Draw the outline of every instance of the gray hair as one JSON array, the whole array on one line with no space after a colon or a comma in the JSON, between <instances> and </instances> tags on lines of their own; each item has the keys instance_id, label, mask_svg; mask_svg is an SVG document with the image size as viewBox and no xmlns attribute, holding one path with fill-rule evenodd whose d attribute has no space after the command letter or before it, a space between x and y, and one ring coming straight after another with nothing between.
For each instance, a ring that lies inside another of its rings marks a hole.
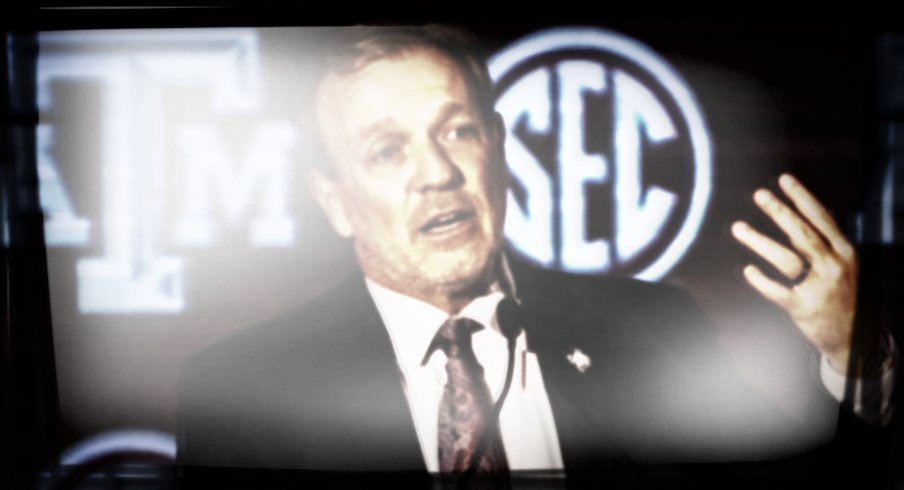
<instances>
[{"instance_id":1,"label":"gray hair","mask_svg":"<svg viewBox=\"0 0 904 490\"><path fill-rule=\"evenodd\" d=\"M331 28L318 39L322 53L321 65L318 80L322 81L329 74L347 75L355 72L376 61L401 57L415 50L425 49L432 50L448 58L457 67L476 103L484 123L490 125L494 115L494 102L493 87L484 56L480 55L475 38L467 32L452 27L440 25L418 26L360 26ZM331 175L333 171L319 131L319 126L315 122L311 126L317 133L312 142L316 146L314 153L314 168Z\"/></svg>"}]
</instances>

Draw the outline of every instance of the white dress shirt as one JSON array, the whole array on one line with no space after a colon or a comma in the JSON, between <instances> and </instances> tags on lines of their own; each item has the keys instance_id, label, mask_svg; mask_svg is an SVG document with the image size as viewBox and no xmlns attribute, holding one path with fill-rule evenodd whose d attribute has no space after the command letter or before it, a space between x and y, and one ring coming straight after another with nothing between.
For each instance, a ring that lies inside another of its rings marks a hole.
<instances>
[{"instance_id":1,"label":"white dress shirt","mask_svg":"<svg viewBox=\"0 0 904 490\"><path fill-rule=\"evenodd\" d=\"M440 348L435 350L426 363L422 365L427 350L437 331L449 317L447 313L429 304L386 288L366 278L366 284L388 331L403 378L405 392L427 469L431 472L439 472L437 432L439 406L447 376L445 371L446 357ZM553 416L536 355L526 350L526 335L523 330L516 339L514 377L499 417L500 431L510 470L550 470L563 469L562 457ZM494 400L498 399L505 381L508 351L507 340L500 332L495 309L505 294L497 287L487 295L474 299L457 315L474 320L486 327L472 335L473 350L485 373L485 378ZM893 413L890 401L894 376L892 366L894 358L891 354L881 374L854 384L854 400L845 400L844 404L861 418L872 423L886 423ZM823 355L820 371L822 382L829 393L838 401L844 400L847 378L833 369Z\"/></svg>"},{"instance_id":2,"label":"white dress shirt","mask_svg":"<svg viewBox=\"0 0 904 490\"><path fill-rule=\"evenodd\" d=\"M403 375L405 391L428 472L439 472L437 432L438 411L446 380L446 357L440 348L433 352L426 365L422 365L423 358L436 333L450 315L431 305L390 290L367 279L367 285L389 333L400 369ZM510 470L563 469L563 463L552 412L536 356L526 350L526 336L523 330L516 340L514 374L511 386L498 417L501 436ZM474 320L486 327L472 335L473 349L485 372L485 378L494 400L498 399L505 382L508 352L507 340L500 332L496 317L496 307L504 295L500 290L475 299L457 315Z\"/></svg>"}]
</instances>

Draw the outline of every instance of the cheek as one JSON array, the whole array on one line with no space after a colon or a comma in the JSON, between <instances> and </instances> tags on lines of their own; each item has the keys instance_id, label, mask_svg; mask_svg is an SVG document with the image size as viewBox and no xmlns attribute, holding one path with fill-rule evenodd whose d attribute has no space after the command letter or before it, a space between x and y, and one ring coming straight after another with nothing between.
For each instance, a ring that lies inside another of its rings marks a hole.
<instances>
[{"instance_id":1,"label":"cheek","mask_svg":"<svg viewBox=\"0 0 904 490\"><path fill-rule=\"evenodd\" d=\"M405 216L403 206L392 199L386 199L387 195L371 192L365 192L362 188L356 196L352 198L354 202L356 227L360 231L359 238L374 242L383 242L397 240L405 231Z\"/></svg>"},{"instance_id":2,"label":"cheek","mask_svg":"<svg viewBox=\"0 0 904 490\"><path fill-rule=\"evenodd\" d=\"M505 186L500 184L500 180L497 175L482 175L479 188L475 190L479 195L480 206L483 208L483 221L486 232L494 235L502 229L504 220L506 201L506 193Z\"/></svg>"}]
</instances>

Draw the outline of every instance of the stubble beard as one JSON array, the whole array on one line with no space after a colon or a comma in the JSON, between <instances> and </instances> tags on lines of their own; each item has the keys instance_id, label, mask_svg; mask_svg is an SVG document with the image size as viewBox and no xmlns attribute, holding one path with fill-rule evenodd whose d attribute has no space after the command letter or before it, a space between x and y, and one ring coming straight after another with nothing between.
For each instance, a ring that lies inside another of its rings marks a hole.
<instances>
[{"instance_id":1,"label":"stubble beard","mask_svg":"<svg viewBox=\"0 0 904 490\"><path fill-rule=\"evenodd\" d=\"M461 249L441 250L423 254L421 262L416 263L410 262L411 257L402 257L392 251L375 251L366 244L356 243L355 250L362 268L367 276L384 286L401 293L429 303L453 314L465 306L473 299L487 293L491 285L497 278L501 253L500 246L484 242L477 246L471 261L463 261L447 254L456 252L467 253Z\"/></svg>"}]
</instances>

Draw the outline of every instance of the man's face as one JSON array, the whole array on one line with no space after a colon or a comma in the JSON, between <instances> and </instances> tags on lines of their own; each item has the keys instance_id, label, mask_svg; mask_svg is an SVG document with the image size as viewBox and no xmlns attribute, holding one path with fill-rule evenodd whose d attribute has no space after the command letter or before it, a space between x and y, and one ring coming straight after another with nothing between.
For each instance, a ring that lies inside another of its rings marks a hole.
<instances>
[{"instance_id":1,"label":"man's face","mask_svg":"<svg viewBox=\"0 0 904 490\"><path fill-rule=\"evenodd\" d=\"M318 122L334 167L336 177L315 179L315 193L337 232L353 239L358 260L366 276L396 291L422 298L463 291L488 279L498 257L504 216L506 171L503 157L501 123L483 120L475 99L453 62L430 49L416 49L397 57L375 61L348 75L331 74L322 82L317 99Z\"/></svg>"}]
</instances>

